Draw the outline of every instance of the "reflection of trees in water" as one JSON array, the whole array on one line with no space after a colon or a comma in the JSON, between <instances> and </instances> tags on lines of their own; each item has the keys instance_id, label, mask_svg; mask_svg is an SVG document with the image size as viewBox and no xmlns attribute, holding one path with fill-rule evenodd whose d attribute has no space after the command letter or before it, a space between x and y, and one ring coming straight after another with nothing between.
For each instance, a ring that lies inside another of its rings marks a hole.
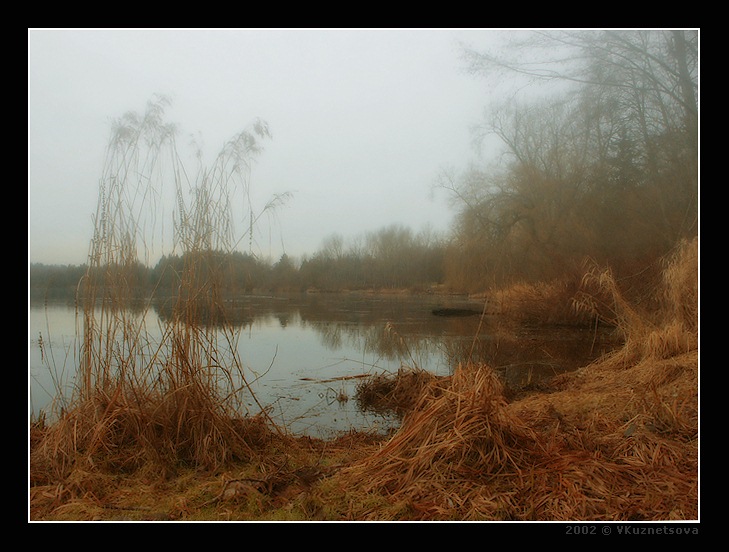
<instances>
[{"instance_id":1,"label":"reflection of trees in water","mask_svg":"<svg viewBox=\"0 0 729 552\"><path fill-rule=\"evenodd\" d=\"M322 344L329 349L334 350L341 349L345 341L342 335L344 331L343 325L339 323L322 323L320 324L312 324L308 325L319 333Z\"/></svg>"},{"instance_id":2,"label":"reflection of trees in water","mask_svg":"<svg viewBox=\"0 0 729 552\"><path fill-rule=\"evenodd\" d=\"M278 321L280 327L285 328L288 326L295 317L292 313L288 312L283 313L278 313L274 316Z\"/></svg>"},{"instance_id":3,"label":"reflection of trees in water","mask_svg":"<svg viewBox=\"0 0 729 552\"><path fill-rule=\"evenodd\" d=\"M153 304L155 312L163 322L173 321L175 314L193 305L197 315L196 324L205 327L246 328L256 323L268 323L274 318L281 327L287 327L298 315L298 309L283 301L272 298L261 298L253 296L241 296L225 300L222 304L213 304L203 301L196 303L189 301L181 301L174 297L155 300Z\"/></svg>"},{"instance_id":4,"label":"reflection of trees in water","mask_svg":"<svg viewBox=\"0 0 729 552\"><path fill-rule=\"evenodd\" d=\"M452 371L458 365L470 361L489 365L502 375L506 384L512 387L520 387L585 365L614 348L617 342L611 334L603 332L596 334L589 330L570 328L509 328L500 325L498 320L491 320L480 326L477 321L447 321L433 322L425 319L365 324L333 324L319 325L315 328L321 333L322 343L331 348L341 347L346 344L364 352L376 354L389 360L397 360L408 366L429 369L428 361L437 357Z\"/></svg>"},{"instance_id":5,"label":"reflection of trees in water","mask_svg":"<svg viewBox=\"0 0 729 552\"><path fill-rule=\"evenodd\" d=\"M282 327L297 324L310 328L318 334L322 345L332 350L350 348L390 360L399 360L406 365L419 364L434 355L442 355L442 334L472 332L475 327L474 322L467 323L462 320L449 320L433 316L432 310L437 304L438 299L414 298L374 297L354 294L318 295L296 295L271 297L251 296L240 296L228 299L225 304L203 312L204 325L248 327L254 324L270 324L274 319ZM170 321L180 304L173 299L155 303L155 309L162 320Z\"/></svg>"},{"instance_id":6,"label":"reflection of trees in water","mask_svg":"<svg viewBox=\"0 0 729 552\"><path fill-rule=\"evenodd\" d=\"M194 309L196 313L195 324L200 327L211 328L219 327L238 328L249 326L256 317L245 306L232 302L227 302L221 305L203 301L197 302L193 300L185 301L172 297L153 301L153 307L160 320L165 323L172 323L176 318L180 318L186 309Z\"/></svg>"},{"instance_id":7,"label":"reflection of trees in water","mask_svg":"<svg viewBox=\"0 0 729 552\"><path fill-rule=\"evenodd\" d=\"M480 326L477 319L457 319L443 320L436 317L420 316L388 322L380 318L370 323L320 323L311 325L320 335L323 344L333 350L347 346L391 360L399 360L405 365L428 369L428 360L437 357L452 370L458 365L469 361L486 364L496 369L510 386L519 387L583 366L614 348L618 343L610 333L573 328L527 328L506 326L498 317L486 319Z\"/></svg>"},{"instance_id":8,"label":"reflection of trees in water","mask_svg":"<svg viewBox=\"0 0 729 552\"><path fill-rule=\"evenodd\" d=\"M348 347L389 360L399 360L404 364L421 366L422 360L441 352L438 342L429 336L417 335L404 335L396 333L392 330L393 323L380 320L375 323L323 323L309 324L319 335L323 345L332 350Z\"/></svg>"},{"instance_id":9,"label":"reflection of trees in water","mask_svg":"<svg viewBox=\"0 0 729 552\"><path fill-rule=\"evenodd\" d=\"M471 339L464 338L452 340L445 343L449 364L453 366L470 360L477 363L485 363L496 369L503 377L508 386L519 387L585 366L616 347L620 343L612 332L604 331L597 332L581 328L527 328L504 325L496 318L486 322L477 336Z\"/></svg>"},{"instance_id":10,"label":"reflection of trees in water","mask_svg":"<svg viewBox=\"0 0 729 552\"><path fill-rule=\"evenodd\" d=\"M429 359L443 355L442 343L445 336L454 331L460 336L465 329L458 329L455 325L464 321L446 320L432 315L432 310L438 299L422 298L374 298L353 295L340 298L318 297L311 298L301 309L301 320L318 333L323 345L331 349L348 347L392 361L397 360L406 365L426 368ZM465 331L472 332L476 325L472 320Z\"/></svg>"},{"instance_id":11,"label":"reflection of trees in water","mask_svg":"<svg viewBox=\"0 0 729 552\"><path fill-rule=\"evenodd\" d=\"M297 324L311 329L319 335L321 344L331 350L349 348L392 361L399 361L408 366L428 369L428 360L439 358L452 369L460 363L471 361L490 365L503 375L507 383L521 385L583 366L616 346L616 340L609 334L571 328L525 328L506 325L500 317L488 317L481 321L479 317L441 317L432 315L433 307L439 304L437 298L414 298L374 297L359 295L301 295L275 297L243 296L227 301L223 311L207 313L207 322L214 325L224 321L235 326L250 327L256 324L277 324L283 328ZM156 311L163 320L171 317L173 301L157 304Z\"/></svg>"}]
</instances>

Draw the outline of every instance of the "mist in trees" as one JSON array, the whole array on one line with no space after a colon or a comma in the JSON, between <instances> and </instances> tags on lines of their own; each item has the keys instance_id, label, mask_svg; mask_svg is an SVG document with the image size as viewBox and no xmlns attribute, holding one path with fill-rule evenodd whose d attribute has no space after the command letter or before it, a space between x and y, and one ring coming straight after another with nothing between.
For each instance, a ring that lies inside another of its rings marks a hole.
<instances>
[{"instance_id":1,"label":"mist in trees","mask_svg":"<svg viewBox=\"0 0 729 552\"><path fill-rule=\"evenodd\" d=\"M698 235L698 84L699 34L694 30L510 32L502 50L483 52L463 46L464 64L474 77L502 89L493 98L509 98L488 104L474 135L485 147L495 139L501 148L486 162L439 174L438 185L448 191L456 215L447 236L426 229L418 232L396 224L347 239L335 232L323 239L320 249L299 259L284 255L272 261L253 256L251 245L232 238L232 228L204 218L206 214L228 211L213 203L213 198L229 199L215 188L232 163L245 185L251 167L235 151L257 153L257 144L246 131L230 142L210 169L202 170L195 180L206 184L184 190L178 186L174 235L178 252L164 256L145 274L149 283L171 291L189 253L203 255L221 269L225 288L243 290L323 290L395 288L428 289L440 283L456 291L477 292L519 281L542 281L579 273L586 258L610 267L618 276L635 274L673 248L682 239ZM30 287L60 285L73 290L72 275L36 265ZM289 197L275 196L257 215L252 208L246 214L248 240L260 215L276 208ZM252 130L256 136L269 137L268 128L258 123ZM188 236L185 228L204 229ZM513 83L513 89L504 94L505 83ZM190 193L183 203L183 190Z\"/></svg>"},{"instance_id":2,"label":"mist in trees","mask_svg":"<svg viewBox=\"0 0 729 552\"><path fill-rule=\"evenodd\" d=\"M196 267L195 277L203 283L214 275L217 287L225 294L284 291L288 292L393 289L429 290L443 281L443 266L447 245L445 237L428 228L416 233L402 225L393 225L347 239L335 233L324 238L320 247L314 254L298 259L285 254L275 261L244 252L216 249L198 250L162 256L154 266L148 268L139 263L136 267L135 281L140 282L137 295L154 292L157 297L168 297L177 295L186 266L194 263ZM48 298L50 293L55 297L73 297L78 291L79 280L86 271L85 267L60 267L33 264L30 271L30 289L32 298Z\"/></svg>"},{"instance_id":3,"label":"mist in trees","mask_svg":"<svg viewBox=\"0 0 729 552\"><path fill-rule=\"evenodd\" d=\"M523 76L522 85L546 84L551 94L524 99L520 95L490 108L479 127L480 137L497 136L504 149L497 165L470 167L459 174L443 174L439 184L449 190L459 210L445 266L446 279L452 286L470 291L517 280L532 281L557 277L579 265L588 256L597 261L610 264L617 273L627 273L667 252L681 239L698 234L698 32L680 31L598 31L514 33L515 42L502 52L488 53L464 50L469 69L476 77Z\"/></svg>"},{"instance_id":4,"label":"mist in trees","mask_svg":"<svg viewBox=\"0 0 729 552\"><path fill-rule=\"evenodd\" d=\"M410 229L396 224L354 238L348 244L340 234L333 234L325 238L319 251L301 262L300 277L303 286L324 289L336 289L409 288L426 289L441 282L443 278L442 268L446 244L444 238L427 228L416 234Z\"/></svg>"}]
</instances>

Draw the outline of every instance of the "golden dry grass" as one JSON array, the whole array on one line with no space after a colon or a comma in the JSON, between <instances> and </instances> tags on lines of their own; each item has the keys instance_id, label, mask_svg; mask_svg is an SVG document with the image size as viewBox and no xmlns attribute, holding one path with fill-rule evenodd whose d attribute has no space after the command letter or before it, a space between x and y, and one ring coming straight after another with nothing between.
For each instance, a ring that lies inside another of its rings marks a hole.
<instances>
[{"instance_id":1,"label":"golden dry grass","mask_svg":"<svg viewBox=\"0 0 729 552\"><path fill-rule=\"evenodd\" d=\"M611 362L599 363L554 380L552 393L538 393L511 404L505 401L497 378L486 365L464 365L451 377L430 386L411 415L406 417L400 431L371 455L339 474L350 494L387 496L388 507L351 512L353 519L498 520L690 520L698 518L698 398L696 393L698 354L694 351L668 359L647 361L618 371Z\"/></svg>"},{"instance_id":2,"label":"golden dry grass","mask_svg":"<svg viewBox=\"0 0 729 552\"><path fill-rule=\"evenodd\" d=\"M412 368L403 366L394 374L383 373L371 376L357 386L356 391L357 401L361 408L373 411L395 412L401 414L413 410L425 388L438 378L430 372L416 367Z\"/></svg>"},{"instance_id":3,"label":"golden dry grass","mask_svg":"<svg viewBox=\"0 0 729 552\"><path fill-rule=\"evenodd\" d=\"M413 412L404 419L401 430L368 458L342 471L343 486L352 494L355 487L364 495L375 493L387 496L391 508L351 512L353 518L380 519L549 520L697 520L698 516L698 309L697 242L682 244L666 270L663 293L668 305L677 300L688 303L683 307L665 310L652 319L646 319L623 300L608 273L601 274L601 285L610 287L627 340L624 348L579 371L554 378L551 392L535 394L509 405L498 380L489 366L474 364L461 365L452 377L434 382L421 397Z\"/></svg>"},{"instance_id":4,"label":"golden dry grass","mask_svg":"<svg viewBox=\"0 0 729 552\"><path fill-rule=\"evenodd\" d=\"M224 459L213 469L190 471L194 466L177 462L175 473L149 468L165 464L150 462L147 448L134 445L146 432L131 429L155 418L133 411L116 410L126 403L118 399L101 424L84 425L82 411L59 426L40 423L31 428L30 519L137 519L194 520L198 519L335 520L432 520L649 521L696 520L699 516L699 463L698 242L683 243L666 267L663 285L657 290L663 309L648 316L624 300L608 273L600 273L600 283L614 295L613 310L626 338L624 347L574 372L555 377L547 388L509 403L495 371L485 364L464 363L448 378L418 378L405 370L401 375L421 390L406 401L412 403L398 431L388 438L353 433L329 442L285 436L263 420L235 428L225 439L236 436L251 454Z\"/></svg>"}]
</instances>

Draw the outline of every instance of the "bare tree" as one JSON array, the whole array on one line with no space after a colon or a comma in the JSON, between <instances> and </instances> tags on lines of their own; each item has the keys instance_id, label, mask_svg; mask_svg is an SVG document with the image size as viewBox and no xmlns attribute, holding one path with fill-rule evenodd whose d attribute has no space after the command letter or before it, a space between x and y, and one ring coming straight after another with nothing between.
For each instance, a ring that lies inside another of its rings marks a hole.
<instances>
[{"instance_id":1,"label":"bare tree","mask_svg":"<svg viewBox=\"0 0 729 552\"><path fill-rule=\"evenodd\" d=\"M552 84L546 90L557 93L540 98L517 95L491 110L478 132L498 136L505 149L498 166L471 169L456 177L448 175L441 181L463 209L456 230L457 261L505 275L545 277L585 254L616 259L669 249L679 239L697 232L698 31L668 31L544 31L512 33L505 49L483 53L466 48L465 55L471 73L488 78L505 74L515 78L516 93L530 84Z\"/></svg>"}]
</instances>

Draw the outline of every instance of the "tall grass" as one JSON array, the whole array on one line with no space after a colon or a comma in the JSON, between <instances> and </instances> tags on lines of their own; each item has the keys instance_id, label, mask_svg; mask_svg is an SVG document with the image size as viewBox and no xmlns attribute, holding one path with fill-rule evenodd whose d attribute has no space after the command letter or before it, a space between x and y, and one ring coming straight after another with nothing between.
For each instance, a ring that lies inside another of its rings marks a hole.
<instances>
[{"instance_id":1,"label":"tall grass","mask_svg":"<svg viewBox=\"0 0 729 552\"><path fill-rule=\"evenodd\" d=\"M685 352L698 350L699 309L698 238L680 241L672 252L662 260L661 279L652 291L652 296L643 298L646 306L628 300L610 269L593 266L587 270L583 279L583 292L576 297L575 305L578 310L587 311L614 325L625 337L625 345L618 353L626 364L644 358L668 358Z\"/></svg>"},{"instance_id":2,"label":"tall grass","mask_svg":"<svg viewBox=\"0 0 729 552\"><path fill-rule=\"evenodd\" d=\"M682 242L665 261L662 281L656 286L652 310L627 300L609 270L589 271L584 284L598 295L590 306L598 304L626 336L624 347L577 371L559 376L550 383L550 393L535 393L510 403L502 383L488 364L471 362L460 364L451 377L431 379L406 415L398 432L368 456L341 471L339 484L347 491L351 519L504 520L653 520L689 520L698 518L698 242Z\"/></svg>"},{"instance_id":3,"label":"tall grass","mask_svg":"<svg viewBox=\"0 0 729 552\"><path fill-rule=\"evenodd\" d=\"M126 114L113 125L102 176L87 269L79 291L79 303L83 319L79 373L70 405L34 453L62 477L70 469L106 466L122 470L151 469L168 473L181 464L216 468L232 458L249 457L253 452L250 439L260 439L262 426L275 428L250 389L237 349L237 328L226 319L222 280L225 272L215 251L232 251L252 229L256 216L249 199L251 167L270 131L260 120L225 144L210 169L201 166L192 182L177 151L174 127L164 121L165 98L150 102L144 115ZM163 246L169 221L161 220L171 198L173 202L173 249L184 254L185 265L175 276L178 286L173 302L173 316L155 328L147 327L147 314L155 295L144 294L139 267ZM242 231L235 230L237 213L241 213ZM263 210L275 208L278 200L271 201Z\"/></svg>"}]
</instances>

